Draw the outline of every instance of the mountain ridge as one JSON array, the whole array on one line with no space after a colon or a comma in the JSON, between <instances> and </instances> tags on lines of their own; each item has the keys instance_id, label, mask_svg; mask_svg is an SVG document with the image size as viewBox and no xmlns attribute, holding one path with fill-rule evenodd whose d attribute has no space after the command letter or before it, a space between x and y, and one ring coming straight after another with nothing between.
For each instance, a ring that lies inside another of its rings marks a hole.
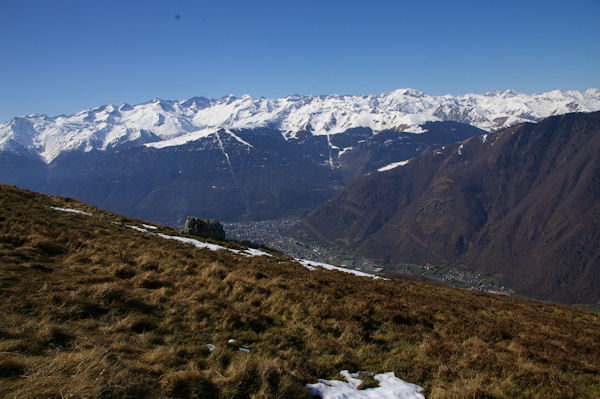
<instances>
[{"instance_id":1,"label":"mountain ridge","mask_svg":"<svg viewBox=\"0 0 600 399\"><path fill-rule=\"evenodd\" d=\"M353 128L369 128L375 132L393 130L421 133L421 124L430 121L455 121L473 125L484 130L495 130L526 121L538 121L547 116L572 112L584 112L600 110L600 89L588 89L584 92L555 90L543 93L528 95L509 90L475 94L434 96L412 89L400 89L376 95L299 95L276 98L253 98L248 95L237 97L230 95L215 100L197 96L186 100L153 100L133 106L128 104L99 106L83 110L75 114L52 117L41 114L33 114L12 119L0 125L0 150L35 153L48 164L63 152L74 151L108 150L124 146L145 145L159 148L184 144L215 133L223 129L273 128L281 131L284 139L295 139L298 132L307 131L314 135L332 135L341 133Z\"/></svg>"}]
</instances>

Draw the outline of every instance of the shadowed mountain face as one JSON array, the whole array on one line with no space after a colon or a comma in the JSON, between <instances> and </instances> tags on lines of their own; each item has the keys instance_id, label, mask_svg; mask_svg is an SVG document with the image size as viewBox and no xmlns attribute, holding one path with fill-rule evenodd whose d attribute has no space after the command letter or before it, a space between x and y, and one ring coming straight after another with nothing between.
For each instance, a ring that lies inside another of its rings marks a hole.
<instances>
[{"instance_id":1,"label":"shadowed mountain face","mask_svg":"<svg viewBox=\"0 0 600 399\"><path fill-rule=\"evenodd\" d=\"M86 152L78 150L63 153L47 165L32 153L25 150L20 154L0 151L0 164L6 165L0 172L0 181L51 194L73 197L120 213L161 223L181 226L188 215L225 221L268 219L304 215L316 206L334 196L352 179L375 168L405 159L448 143L464 139L483 132L469 125L453 122L431 122L421 126L427 132L419 134L393 131L386 131L375 134L369 128L359 128L335 135L314 135L309 132L300 132L293 138L286 139L279 130L265 128L230 131L222 130L186 144L158 149L144 146L126 146L111 150Z\"/></svg>"},{"instance_id":2,"label":"shadowed mountain face","mask_svg":"<svg viewBox=\"0 0 600 399\"><path fill-rule=\"evenodd\" d=\"M537 124L523 124L506 129L498 133L472 137L464 142L446 146L412 159L405 165L383 172L373 172L359 179L330 201L320 206L304 220L297 231L298 235L356 251L360 254L388 265L408 263L463 266L467 269L493 275L521 295L570 303L594 303L600 300L600 132L600 112L586 114L578 113L548 118Z\"/></svg>"}]
</instances>

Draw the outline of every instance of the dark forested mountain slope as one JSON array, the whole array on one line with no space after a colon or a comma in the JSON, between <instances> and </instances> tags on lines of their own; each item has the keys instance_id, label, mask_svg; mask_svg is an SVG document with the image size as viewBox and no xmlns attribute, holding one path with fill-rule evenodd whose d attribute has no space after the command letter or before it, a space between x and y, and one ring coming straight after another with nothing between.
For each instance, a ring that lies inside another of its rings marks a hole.
<instances>
[{"instance_id":1,"label":"dark forested mountain slope","mask_svg":"<svg viewBox=\"0 0 600 399\"><path fill-rule=\"evenodd\" d=\"M41 161L37 155L24 149L19 153L0 151L0 181L51 194L69 196L127 215L172 225L182 225L188 214L227 221L269 219L303 215L339 192L346 184L357 176L392 162L403 160L445 144L461 140L483 132L473 126L449 121L424 123L420 134L390 130L376 133L368 128L357 128L333 135L315 135L308 131L298 132L294 138L287 138L278 130L269 128L222 130L181 145L158 148L132 144L102 151L75 150L61 153L48 164Z\"/></svg>"},{"instance_id":2,"label":"dark forested mountain slope","mask_svg":"<svg viewBox=\"0 0 600 399\"><path fill-rule=\"evenodd\" d=\"M382 172L373 172L359 179L335 198L317 208L300 225L297 234L356 251L360 254L391 266L406 262L420 264L457 265L494 276L520 294L569 303L594 303L600 300L600 126L600 112L567 114L548 118L537 124L521 124L496 133L472 137L461 143L446 146L412 159L405 165Z\"/></svg>"}]
</instances>

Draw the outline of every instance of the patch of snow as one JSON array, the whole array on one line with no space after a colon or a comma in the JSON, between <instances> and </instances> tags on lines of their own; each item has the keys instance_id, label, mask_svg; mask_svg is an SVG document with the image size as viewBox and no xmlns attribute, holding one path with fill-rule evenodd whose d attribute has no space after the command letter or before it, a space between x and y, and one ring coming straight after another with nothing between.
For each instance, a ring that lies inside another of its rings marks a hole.
<instances>
[{"instance_id":1,"label":"patch of snow","mask_svg":"<svg viewBox=\"0 0 600 399\"><path fill-rule=\"evenodd\" d=\"M428 129L424 129L421 125L417 125L415 126L411 126L408 128L403 130L403 132L411 133L416 134L422 134L428 132Z\"/></svg>"},{"instance_id":2,"label":"patch of snow","mask_svg":"<svg viewBox=\"0 0 600 399\"><path fill-rule=\"evenodd\" d=\"M358 373L350 373L346 370L342 370L340 373L347 381L331 380L318 379L319 382L314 384L307 384L306 387L312 395L319 396L324 399L373 399L377 398L382 399L426 399L421 393L424 389L417 385L403 381L395 376L394 372L390 372L378 374L372 378L379 382L379 386L362 390L356 389L363 381L357 378Z\"/></svg>"},{"instance_id":3,"label":"patch of snow","mask_svg":"<svg viewBox=\"0 0 600 399\"><path fill-rule=\"evenodd\" d=\"M332 144L331 141L330 136L331 135L327 134L327 141L329 153L329 159L328 163L330 167L333 167L332 148Z\"/></svg>"},{"instance_id":4,"label":"patch of snow","mask_svg":"<svg viewBox=\"0 0 600 399\"><path fill-rule=\"evenodd\" d=\"M126 224L126 227L136 230L136 231L148 233L148 230L137 226L131 225Z\"/></svg>"},{"instance_id":5,"label":"patch of snow","mask_svg":"<svg viewBox=\"0 0 600 399\"><path fill-rule=\"evenodd\" d=\"M461 156L463 155L462 149L463 151L464 145L462 144L458 147L457 151L458 155L462 155Z\"/></svg>"},{"instance_id":6,"label":"patch of snow","mask_svg":"<svg viewBox=\"0 0 600 399\"><path fill-rule=\"evenodd\" d=\"M245 347L241 347L237 350L240 352L242 352L249 353L250 351L250 349Z\"/></svg>"},{"instance_id":7,"label":"patch of snow","mask_svg":"<svg viewBox=\"0 0 600 399\"><path fill-rule=\"evenodd\" d=\"M255 147L251 144L242 139L231 131L232 130L226 129L226 132L239 142L249 147L253 148Z\"/></svg>"},{"instance_id":8,"label":"patch of snow","mask_svg":"<svg viewBox=\"0 0 600 399\"><path fill-rule=\"evenodd\" d=\"M144 227L144 228L154 230L158 228L155 226L144 224L141 225Z\"/></svg>"},{"instance_id":9,"label":"patch of snow","mask_svg":"<svg viewBox=\"0 0 600 399\"><path fill-rule=\"evenodd\" d=\"M240 254L251 257L256 256L272 256L272 255L268 253L257 249L251 248L247 248L247 249L240 251L237 252L240 253Z\"/></svg>"},{"instance_id":10,"label":"patch of snow","mask_svg":"<svg viewBox=\"0 0 600 399\"><path fill-rule=\"evenodd\" d=\"M234 339L230 339L226 342L230 343L234 343L237 341Z\"/></svg>"},{"instance_id":11,"label":"patch of snow","mask_svg":"<svg viewBox=\"0 0 600 399\"><path fill-rule=\"evenodd\" d=\"M351 147L346 147L344 148L338 153L337 158L339 159L342 155L348 151L352 150L353 149L352 145Z\"/></svg>"},{"instance_id":12,"label":"patch of snow","mask_svg":"<svg viewBox=\"0 0 600 399\"><path fill-rule=\"evenodd\" d=\"M487 136L488 136L487 134L483 134L481 137L482 144L483 142L484 144L487 140Z\"/></svg>"},{"instance_id":13,"label":"patch of snow","mask_svg":"<svg viewBox=\"0 0 600 399\"><path fill-rule=\"evenodd\" d=\"M207 344L206 346L209 352L214 352L212 351L216 350L216 346L212 344Z\"/></svg>"},{"instance_id":14,"label":"patch of snow","mask_svg":"<svg viewBox=\"0 0 600 399\"><path fill-rule=\"evenodd\" d=\"M409 162L409 160L405 160L403 161L392 163L380 168L376 171L381 172L387 171L398 167L399 167L407 165Z\"/></svg>"},{"instance_id":15,"label":"patch of snow","mask_svg":"<svg viewBox=\"0 0 600 399\"><path fill-rule=\"evenodd\" d=\"M341 267L319 262L295 258L295 260L308 269L312 271L318 267L323 268L329 270L334 270L363 277L368 277L374 279L382 279L382 277L375 275L355 270Z\"/></svg>"},{"instance_id":16,"label":"patch of snow","mask_svg":"<svg viewBox=\"0 0 600 399\"><path fill-rule=\"evenodd\" d=\"M209 243L186 237L174 236L168 235L161 233L157 233L158 236L162 238L167 239L173 240L188 244L192 244L198 248L206 248L214 251L221 250L231 250L227 248L220 245L214 244Z\"/></svg>"},{"instance_id":17,"label":"patch of snow","mask_svg":"<svg viewBox=\"0 0 600 399\"><path fill-rule=\"evenodd\" d=\"M233 171L232 166L230 160L229 154L226 152L220 137L219 132L215 133L219 147L224 155L226 159L226 161L229 166L230 171L233 177Z\"/></svg>"},{"instance_id":18,"label":"patch of snow","mask_svg":"<svg viewBox=\"0 0 600 399\"><path fill-rule=\"evenodd\" d=\"M204 138L216 133L216 129L210 128L212 129L203 129L172 138L150 143L146 143L145 146L157 149L160 149L168 147L177 146L183 145L193 141L199 140L200 138Z\"/></svg>"},{"instance_id":19,"label":"patch of snow","mask_svg":"<svg viewBox=\"0 0 600 399\"><path fill-rule=\"evenodd\" d=\"M316 267L311 265L309 262L311 261L305 261L297 259L296 260L298 261L306 268L311 271L317 270L316 269Z\"/></svg>"},{"instance_id":20,"label":"patch of snow","mask_svg":"<svg viewBox=\"0 0 600 399\"><path fill-rule=\"evenodd\" d=\"M64 212L68 212L73 213L80 214L88 216L94 216L90 213L70 208L51 207L50 208L52 209Z\"/></svg>"},{"instance_id":21,"label":"patch of snow","mask_svg":"<svg viewBox=\"0 0 600 399\"><path fill-rule=\"evenodd\" d=\"M257 249L249 248L241 250L229 248L216 244L204 242L196 239L178 236L173 236L161 233L153 233L144 228L127 224L126 227L133 229L140 232L155 234L161 238L173 240L188 244L192 244L198 248L204 248L215 251L222 250L226 250L240 255L249 257L260 256L272 256L271 254ZM158 227L142 224L145 227L152 229L156 229Z\"/></svg>"}]
</instances>

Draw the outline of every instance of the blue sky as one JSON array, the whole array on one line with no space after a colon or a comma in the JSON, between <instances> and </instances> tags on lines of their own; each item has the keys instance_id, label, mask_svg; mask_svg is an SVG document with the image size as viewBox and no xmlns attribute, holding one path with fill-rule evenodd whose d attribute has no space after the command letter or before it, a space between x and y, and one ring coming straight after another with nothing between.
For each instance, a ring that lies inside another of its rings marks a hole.
<instances>
[{"instance_id":1,"label":"blue sky","mask_svg":"<svg viewBox=\"0 0 600 399\"><path fill-rule=\"evenodd\" d=\"M228 94L273 97L295 94L375 94L408 86L435 95L511 89L529 93L558 89L583 89L600 86L600 1L349 1L259 1L76 0L60 1L0 0L0 122L28 113L70 114L85 108L104 104L139 103L155 98L182 99L194 96L219 97Z\"/></svg>"}]
</instances>

